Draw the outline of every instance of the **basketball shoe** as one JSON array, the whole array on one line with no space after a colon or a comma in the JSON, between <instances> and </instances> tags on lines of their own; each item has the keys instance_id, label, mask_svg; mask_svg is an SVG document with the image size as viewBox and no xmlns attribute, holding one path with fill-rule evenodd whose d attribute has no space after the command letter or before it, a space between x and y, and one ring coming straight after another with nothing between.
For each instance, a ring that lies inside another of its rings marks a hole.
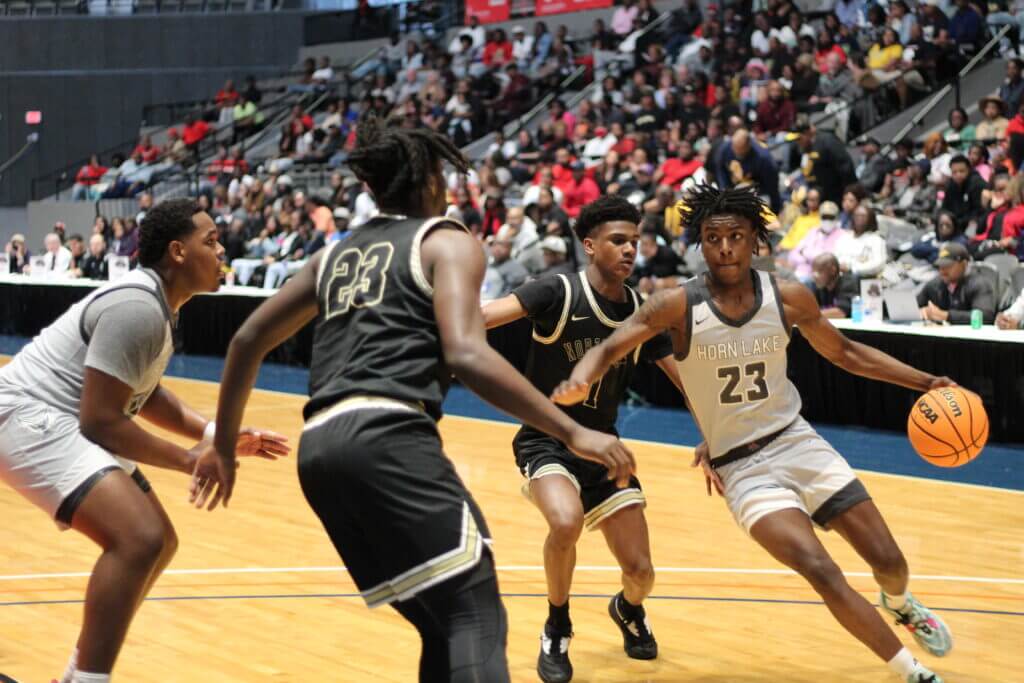
<instances>
[{"instance_id":1,"label":"basketball shoe","mask_svg":"<svg viewBox=\"0 0 1024 683\"><path fill-rule=\"evenodd\" d=\"M656 659L658 652L657 643L650 629L643 606L633 606L626 603L621 591L611 599L608 609L609 615L622 632L624 640L624 649L629 658L645 660Z\"/></svg>"},{"instance_id":2,"label":"basketball shoe","mask_svg":"<svg viewBox=\"0 0 1024 683\"><path fill-rule=\"evenodd\" d=\"M573 669L568 654L569 645L573 633L564 634L555 629L551 623L546 623L541 636L541 650L538 658L537 669L538 676L545 683L566 683L572 679Z\"/></svg>"},{"instance_id":3,"label":"basketball shoe","mask_svg":"<svg viewBox=\"0 0 1024 683\"><path fill-rule=\"evenodd\" d=\"M883 609L895 619L897 624L903 626L911 633L918 644L934 656L941 657L946 655L952 648L952 636L947 626L939 617L909 594L906 605L897 610L889 607L883 592L880 596L880 603Z\"/></svg>"},{"instance_id":4,"label":"basketball shoe","mask_svg":"<svg viewBox=\"0 0 1024 683\"><path fill-rule=\"evenodd\" d=\"M919 670L909 675L906 680L906 683L944 683L943 679L938 675L922 667Z\"/></svg>"}]
</instances>

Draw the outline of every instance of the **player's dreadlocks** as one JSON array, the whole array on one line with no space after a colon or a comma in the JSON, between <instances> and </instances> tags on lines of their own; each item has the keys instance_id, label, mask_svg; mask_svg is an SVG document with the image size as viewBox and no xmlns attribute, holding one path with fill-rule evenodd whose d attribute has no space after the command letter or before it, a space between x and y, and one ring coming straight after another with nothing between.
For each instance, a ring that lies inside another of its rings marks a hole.
<instances>
[{"instance_id":1,"label":"player's dreadlocks","mask_svg":"<svg viewBox=\"0 0 1024 683\"><path fill-rule=\"evenodd\" d=\"M446 137L429 129L404 129L391 124L372 114L360 120L357 126L355 150L350 154L347 162L359 180L366 182L381 208L415 209L430 176L436 173L438 161L446 161L463 174L469 171L469 163L458 148Z\"/></svg>"},{"instance_id":2,"label":"player's dreadlocks","mask_svg":"<svg viewBox=\"0 0 1024 683\"><path fill-rule=\"evenodd\" d=\"M625 198L614 195L605 195L584 206L579 215L574 227L575 232L581 241L590 235L595 228L606 222L621 221L640 224L642 217L638 209Z\"/></svg>"},{"instance_id":3,"label":"player's dreadlocks","mask_svg":"<svg viewBox=\"0 0 1024 683\"><path fill-rule=\"evenodd\" d=\"M756 240L769 245L769 232L767 228L765 214L768 208L753 187L732 188L721 190L707 184L700 184L691 189L677 206L680 214L681 220L687 231L687 239L690 244L701 239L701 227L706 220L717 215L733 215L748 219L753 227Z\"/></svg>"}]
</instances>

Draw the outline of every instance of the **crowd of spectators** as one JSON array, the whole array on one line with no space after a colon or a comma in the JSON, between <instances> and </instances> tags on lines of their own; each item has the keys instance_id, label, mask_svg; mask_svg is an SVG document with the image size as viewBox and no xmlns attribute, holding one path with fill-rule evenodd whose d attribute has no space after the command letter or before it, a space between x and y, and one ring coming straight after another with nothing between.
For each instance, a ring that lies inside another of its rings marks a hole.
<instances>
[{"instance_id":1,"label":"crowd of spectators","mask_svg":"<svg viewBox=\"0 0 1024 683\"><path fill-rule=\"evenodd\" d=\"M919 144L907 139L890 146L856 135L954 73L1008 16L961 0L951 5L932 0L914 6L895 0L885 8L855 0L837 3L833 11L809 21L789 0L755 3L755 9L682 0L658 30L643 31L661 16L654 3L625 1L584 36L574 37L564 25L551 32L544 23L490 31L472 21L445 44L428 38L398 37L349 75L356 86L312 115L298 106L280 130L277 153L266 159L248 159L241 148L224 145L205 169L198 197L221 227L233 282L275 288L318 249L364 224L376 211L371 194L344 170L360 117L372 112L407 126L430 126L464 145L493 130L493 140L469 175L449 177L451 212L477 234L492 258L482 295L500 297L529 277L578 269L586 258L570 227L580 208L602 194L621 194L640 206L644 217L634 282L645 294L702 271L699 251L682 230L675 205L693 182L756 186L772 210L773 248L760 255L758 265L807 283L829 315L847 316L863 279L877 279L893 286L914 282L921 292L922 317L963 323L958 307L980 308L990 323L1020 287L1011 270L989 268L984 260L1024 258L1024 177L1016 172L1024 160L1023 63L1012 57L1002 86L978 104L982 119L974 125L964 109L950 110L947 125L926 134ZM501 127L531 107L538 94L581 65L597 87L572 110L556 98L536 126L505 137ZM307 63L298 89L321 93L336 79L329 61ZM327 164L332 170L325 188L292 179L307 163ZM102 187L106 172L99 164L85 175L104 191L137 192L132 175ZM217 98L219 123L234 120L240 97L227 84ZM808 114L832 114L815 126ZM969 290L983 296L956 296Z\"/></svg>"}]
</instances>

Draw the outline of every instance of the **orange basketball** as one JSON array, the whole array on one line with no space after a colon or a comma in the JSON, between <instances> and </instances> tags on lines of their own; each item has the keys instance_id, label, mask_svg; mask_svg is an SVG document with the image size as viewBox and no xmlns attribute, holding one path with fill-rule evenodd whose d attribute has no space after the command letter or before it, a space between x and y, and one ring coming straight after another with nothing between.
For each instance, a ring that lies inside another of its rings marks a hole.
<instances>
[{"instance_id":1,"label":"orange basketball","mask_svg":"<svg viewBox=\"0 0 1024 683\"><path fill-rule=\"evenodd\" d=\"M908 418L908 436L916 452L931 464L942 467L958 467L970 462L982 451L989 435L989 421L980 397L974 393L958 387L944 387L929 391L916 401Z\"/></svg>"}]
</instances>

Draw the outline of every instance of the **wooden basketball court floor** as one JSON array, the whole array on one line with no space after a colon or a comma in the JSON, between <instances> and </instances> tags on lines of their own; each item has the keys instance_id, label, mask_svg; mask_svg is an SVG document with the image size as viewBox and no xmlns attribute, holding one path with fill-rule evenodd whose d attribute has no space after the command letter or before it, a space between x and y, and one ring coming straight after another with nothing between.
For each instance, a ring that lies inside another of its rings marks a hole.
<instances>
[{"instance_id":1,"label":"wooden basketball court floor","mask_svg":"<svg viewBox=\"0 0 1024 683\"><path fill-rule=\"evenodd\" d=\"M293 456L282 462L244 461L230 509L208 513L187 507L185 475L145 468L175 523L181 540L179 553L140 611L118 663L115 680L139 682L414 681L419 648L416 633L389 609L367 610L299 490ZM675 681L727 683L897 680L871 654L843 631L803 581L781 568L735 526L722 501L705 497L703 477L689 466L691 449L632 441L646 493L657 582L647 610L662 653L653 663L628 660L606 612L608 597L618 590L618 572L599 532L583 533L571 605L576 634L571 651L578 682ZM954 651L942 661L922 654L905 632L899 636L951 683L1011 683L1024 681L1024 500L1022 492L863 472L863 477L908 557L914 575L911 590L941 613L956 636ZM48 681L63 670L80 621L84 589L97 549L75 532L59 533L49 519L6 487L0 487L0 670L25 682ZM489 519L510 626L508 652L513 681L534 681L539 632L547 613L540 551L545 533L541 518L519 492L520 480L510 458L513 425L449 416L440 424L448 452ZM298 441L301 396L257 391L250 404L246 424L275 429ZM833 534L824 539L856 589L875 602L877 591L864 563ZM216 384L168 378L166 384L208 415L215 409Z\"/></svg>"}]
</instances>

